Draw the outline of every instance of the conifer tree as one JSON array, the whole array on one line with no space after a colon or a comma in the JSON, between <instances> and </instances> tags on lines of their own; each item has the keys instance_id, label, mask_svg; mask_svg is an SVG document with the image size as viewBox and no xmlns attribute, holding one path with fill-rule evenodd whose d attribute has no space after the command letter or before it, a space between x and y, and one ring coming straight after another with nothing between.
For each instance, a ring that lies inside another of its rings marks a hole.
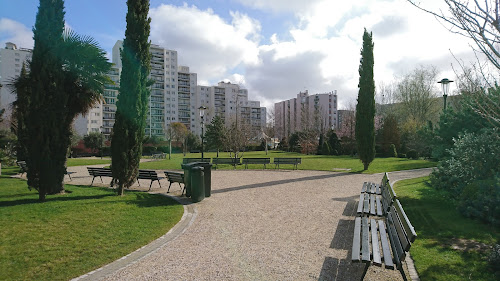
<instances>
[{"instance_id":1,"label":"conifer tree","mask_svg":"<svg viewBox=\"0 0 500 281\"><path fill-rule=\"evenodd\" d=\"M21 95L16 102L18 107L26 110L24 118L25 134L25 143L27 154L26 161L28 168L27 174L29 187L39 191L39 201L44 201L47 194L59 193L64 191L63 179L66 169L65 165L68 146L70 145L71 127L76 116L87 111L100 99L104 83L111 80L105 76L110 67L104 52L91 37L81 37L70 31L64 31L64 0L40 0L40 3L33 32L34 36L34 46L29 75L21 77L15 82L16 89L21 89Z\"/></svg>"},{"instance_id":2,"label":"conifer tree","mask_svg":"<svg viewBox=\"0 0 500 281\"><path fill-rule=\"evenodd\" d=\"M120 80L120 87L112 139L112 163L113 181L117 186L118 195L123 195L124 188L131 186L135 181L142 152L142 143L148 109L149 87L151 83L148 77L150 70L150 55L149 50L150 44L148 40L150 32L150 18L148 18L149 0L127 0L128 9L126 19L127 23L123 48L120 52L122 61L122 70Z\"/></svg>"},{"instance_id":3,"label":"conifer tree","mask_svg":"<svg viewBox=\"0 0 500 281\"><path fill-rule=\"evenodd\" d=\"M360 77L358 86L359 90L356 108L356 123L355 132L359 158L363 162L364 170L368 169L369 165L373 160L375 156L375 127L374 123L375 109L375 101L374 97L375 91L374 75L373 71L374 63L372 33L368 33L365 28L363 36L363 46L361 50L361 57L359 69L359 73Z\"/></svg>"}]
</instances>

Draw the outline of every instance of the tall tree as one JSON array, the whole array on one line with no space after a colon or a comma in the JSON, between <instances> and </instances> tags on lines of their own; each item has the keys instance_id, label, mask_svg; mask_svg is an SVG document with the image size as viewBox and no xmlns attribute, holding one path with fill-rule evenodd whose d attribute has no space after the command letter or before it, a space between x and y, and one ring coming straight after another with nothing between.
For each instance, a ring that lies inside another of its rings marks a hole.
<instances>
[{"instance_id":1,"label":"tall tree","mask_svg":"<svg viewBox=\"0 0 500 281\"><path fill-rule=\"evenodd\" d=\"M98 132L92 132L87 135L84 136L83 139L85 147L89 148L94 152L98 150L100 150L100 154L102 155L102 148L104 144L104 135Z\"/></svg>"},{"instance_id":2,"label":"tall tree","mask_svg":"<svg viewBox=\"0 0 500 281\"><path fill-rule=\"evenodd\" d=\"M178 122L175 122L170 124L170 129L172 133L172 139L177 142L179 143L180 141L182 149L184 155L186 155L186 144L187 138L189 131L186 126L182 123Z\"/></svg>"},{"instance_id":3,"label":"tall tree","mask_svg":"<svg viewBox=\"0 0 500 281\"><path fill-rule=\"evenodd\" d=\"M13 115L15 118L14 122L11 123L12 130L16 133L18 141L17 146L17 161L26 161L28 156L27 149L27 145L29 141L29 137L28 133L26 129L26 120L28 112L28 108L30 95L29 88L29 77L24 62L23 64L20 75L14 83L14 87L16 91L17 97L13 104Z\"/></svg>"},{"instance_id":4,"label":"tall tree","mask_svg":"<svg viewBox=\"0 0 500 281\"><path fill-rule=\"evenodd\" d=\"M117 186L117 193L122 196L125 188L131 186L135 181L142 152L142 142L144 134L150 92L148 88L152 83L148 77L150 70L150 62L151 56L149 51L150 45L148 39L150 32L150 18L148 18L149 6L149 0L127 0L128 9L126 19L127 23L123 48L120 52L122 63L122 70L120 80L120 87L116 105L117 107L111 145L113 181Z\"/></svg>"},{"instance_id":5,"label":"tall tree","mask_svg":"<svg viewBox=\"0 0 500 281\"><path fill-rule=\"evenodd\" d=\"M375 90L374 75L373 71L374 63L372 33L368 33L365 28L363 36L363 46L361 50L361 57L359 69L359 75L360 75L358 87L359 89L356 110L356 124L355 131L359 157L364 166L364 170L368 169L369 165L373 160L375 156L375 124L374 120L375 112Z\"/></svg>"},{"instance_id":6,"label":"tall tree","mask_svg":"<svg viewBox=\"0 0 500 281\"><path fill-rule=\"evenodd\" d=\"M226 130L224 123L224 121L221 116L217 115L212 119L211 123L206 125L205 139L208 147L217 149L217 157L219 157L219 152L223 147L225 140Z\"/></svg>"},{"instance_id":7,"label":"tall tree","mask_svg":"<svg viewBox=\"0 0 500 281\"><path fill-rule=\"evenodd\" d=\"M67 151L70 141L72 124L76 116L89 110L101 97L104 83L109 81L106 74L110 67L104 52L91 37L81 37L70 31L64 31L64 0L41 0L37 15L34 30L34 46L28 79L20 80L28 83L24 86L29 96L22 107L27 108L25 123L28 140L26 144L27 151L28 181L29 187L38 190L40 201L44 201L47 194L53 194L64 191L63 183Z\"/></svg>"}]
</instances>

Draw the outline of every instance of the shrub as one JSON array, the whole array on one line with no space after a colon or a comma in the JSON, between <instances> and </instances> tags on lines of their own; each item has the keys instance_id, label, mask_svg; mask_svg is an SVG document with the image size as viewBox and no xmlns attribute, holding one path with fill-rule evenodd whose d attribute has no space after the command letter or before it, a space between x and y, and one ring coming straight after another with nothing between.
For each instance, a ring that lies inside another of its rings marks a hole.
<instances>
[{"instance_id":1,"label":"shrub","mask_svg":"<svg viewBox=\"0 0 500 281\"><path fill-rule=\"evenodd\" d=\"M455 140L453 148L448 151L449 157L439 163L437 169L432 172L430 177L432 185L437 188L450 190L454 194L460 195L465 186L478 180L493 179L500 170L500 141L497 130L489 130L479 134L475 134L467 133Z\"/></svg>"},{"instance_id":2,"label":"shrub","mask_svg":"<svg viewBox=\"0 0 500 281\"><path fill-rule=\"evenodd\" d=\"M391 144L390 147L390 152L392 152L392 156L391 154L390 157L396 157L397 159L398 155L397 150L396 151L396 146L393 144Z\"/></svg>"},{"instance_id":3,"label":"shrub","mask_svg":"<svg viewBox=\"0 0 500 281\"><path fill-rule=\"evenodd\" d=\"M412 159L418 159L419 155L417 151L415 150L409 150L406 154L407 158Z\"/></svg>"},{"instance_id":4,"label":"shrub","mask_svg":"<svg viewBox=\"0 0 500 281\"><path fill-rule=\"evenodd\" d=\"M496 274L496 275L500 277L500 244L496 244L493 248L488 257L488 261L491 268Z\"/></svg>"},{"instance_id":5,"label":"shrub","mask_svg":"<svg viewBox=\"0 0 500 281\"><path fill-rule=\"evenodd\" d=\"M475 218L486 222L493 225L500 225L500 176L497 179L479 180L467 185L463 190L458 207L459 211L465 216Z\"/></svg>"}]
</instances>

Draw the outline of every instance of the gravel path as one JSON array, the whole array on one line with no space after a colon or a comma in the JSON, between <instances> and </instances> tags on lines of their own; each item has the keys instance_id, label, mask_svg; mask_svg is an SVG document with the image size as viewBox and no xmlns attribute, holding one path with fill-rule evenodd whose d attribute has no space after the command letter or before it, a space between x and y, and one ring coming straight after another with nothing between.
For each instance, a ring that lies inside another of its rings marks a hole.
<instances>
[{"instance_id":1,"label":"gravel path","mask_svg":"<svg viewBox=\"0 0 500 281\"><path fill-rule=\"evenodd\" d=\"M364 265L350 263L355 207L363 181L379 182L383 174L365 175L316 171L265 170L221 171L212 172L213 196L193 205L197 213L196 217L184 233L152 253L107 276L103 280L360 280ZM371 266L364 280L402 280L400 272ZM84 167L72 167L68 170L77 171L71 184L89 184L91 180ZM391 174L391 181L421 175L421 171ZM153 191L166 192L167 181L163 180L161 190L155 182ZM175 195L181 192L175 185Z\"/></svg>"}]
</instances>

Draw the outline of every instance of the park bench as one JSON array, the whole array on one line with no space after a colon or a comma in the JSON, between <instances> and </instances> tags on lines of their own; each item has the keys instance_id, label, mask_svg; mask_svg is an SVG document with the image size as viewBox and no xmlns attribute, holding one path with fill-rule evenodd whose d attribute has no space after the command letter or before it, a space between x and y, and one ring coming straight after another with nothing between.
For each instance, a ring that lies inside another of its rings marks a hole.
<instances>
[{"instance_id":1,"label":"park bench","mask_svg":"<svg viewBox=\"0 0 500 281\"><path fill-rule=\"evenodd\" d=\"M159 153L155 154L152 154L152 159L155 160L164 159L166 158L166 154L164 153Z\"/></svg>"},{"instance_id":2,"label":"park bench","mask_svg":"<svg viewBox=\"0 0 500 281\"><path fill-rule=\"evenodd\" d=\"M242 160L242 164L244 164L246 169L248 168L248 164L262 164L264 165L264 169L266 169L266 165L269 164L270 164L270 158L243 158Z\"/></svg>"},{"instance_id":3,"label":"park bench","mask_svg":"<svg viewBox=\"0 0 500 281\"><path fill-rule=\"evenodd\" d=\"M95 177L100 177L102 183L102 177L113 177L112 172L110 168L103 168L87 167L87 169L89 173L89 175L93 177L91 185L92 187Z\"/></svg>"},{"instance_id":4,"label":"park bench","mask_svg":"<svg viewBox=\"0 0 500 281\"><path fill-rule=\"evenodd\" d=\"M236 165L240 165L240 158L214 158L213 157L212 162L215 166L216 169L220 164L225 164L232 165L236 170Z\"/></svg>"},{"instance_id":5,"label":"park bench","mask_svg":"<svg viewBox=\"0 0 500 281\"><path fill-rule=\"evenodd\" d=\"M137 178L137 181L140 187L140 184L139 179L151 180L149 190L147 191L150 191L152 186L152 183L157 180L161 189L161 185L160 180L164 178L163 177L159 177L155 170L139 170Z\"/></svg>"},{"instance_id":6,"label":"park bench","mask_svg":"<svg viewBox=\"0 0 500 281\"><path fill-rule=\"evenodd\" d=\"M275 168L277 167L279 170L279 165L288 164L294 165L294 169L298 169L298 164L301 164L301 158L274 158L274 160L273 164L275 164Z\"/></svg>"},{"instance_id":7,"label":"park bench","mask_svg":"<svg viewBox=\"0 0 500 281\"><path fill-rule=\"evenodd\" d=\"M396 195L390 183L387 173L385 173L381 183L381 185L369 182L365 182L362 187L359 201L358 203L357 214L362 216L363 215L381 216L387 211L394 201L396 197Z\"/></svg>"},{"instance_id":8,"label":"park bench","mask_svg":"<svg viewBox=\"0 0 500 281\"><path fill-rule=\"evenodd\" d=\"M365 263L365 268L361 280L364 278L369 267L372 263L380 267L384 264L386 269L393 269L397 268L401 273L404 280L407 280L404 272L402 263L417 235L413 227L405 213L399 200L394 195L392 204L385 209L382 216L370 216L368 212L355 218L352 251L352 262L361 262ZM390 187L389 181L386 185Z\"/></svg>"},{"instance_id":9,"label":"park bench","mask_svg":"<svg viewBox=\"0 0 500 281\"><path fill-rule=\"evenodd\" d=\"M186 164L196 162L206 162L210 163L211 158L183 158L183 164Z\"/></svg>"},{"instance_id":10,"label":"park bench","mask_svg":"<svg viewBox=\"0 0 500 281\"><path fill-rule=\"evenodd\" d=\"M183 173L173 172L164 171L165 174L169 182L170 182L169 187L167 193L169 193L170 188L172 184L178 182L182 192L181 195L184 194L185 188L184 179L184 175ZM184 188L182 188L181 183L184 184Z\"/></svg>"},{"instance_id":11,"label":"park bench","mask_svg":"<svg viewBox=\"0 0 500 281\"><path fill-rule=\"evenodd\" d=\"M17 161L17 163L21 170L21 176L25 173L26 173L28 169L25 161ZM71 180L72 180L71 175L72 174L76 172L68 172L66 168L65 169L65 175L68 175L70 179Z\"/></svg>"}]
</instances>

